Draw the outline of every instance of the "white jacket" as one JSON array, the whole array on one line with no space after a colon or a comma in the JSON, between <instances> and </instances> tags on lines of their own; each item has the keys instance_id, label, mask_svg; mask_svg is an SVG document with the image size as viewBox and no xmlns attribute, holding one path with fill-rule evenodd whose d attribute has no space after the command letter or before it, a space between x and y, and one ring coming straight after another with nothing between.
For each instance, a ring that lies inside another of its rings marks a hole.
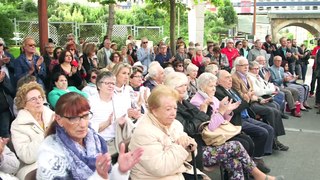
<instances>
[{"instance_id":1,"label":"white jacket","mask_svg":"<svg viewBox=\"0 0 320 180\"><path fill-rule=\"evenodd\" d=\"M12 142L16 153L19 158L22 162L21 169L18 171L17 176L19 179L23 179L27 174L36 168L37 153L40 145L44 139L45 132L40 125L34 118L29 111L23 109L18 112L16 119L12 122L11 129ZM45 105L42 114L45 127L46 128L48 127L51 121L54 116L54 112L47 107Z\"/></svg>"},{"instance_id":2,"label":"white jacket","mask_svg":"<svg viewBox=\"0 0 320 180\"><path fill-rule=\"evenodd\" d=\"M274 92L276 91L275 86L273 84L266 81L262 78L259 78L258 80L257 76L249 72L248 75L248 77L251 81L252 82L255 95L259 97L265 95L270 95Z\"/></svg>"}]
</instances>

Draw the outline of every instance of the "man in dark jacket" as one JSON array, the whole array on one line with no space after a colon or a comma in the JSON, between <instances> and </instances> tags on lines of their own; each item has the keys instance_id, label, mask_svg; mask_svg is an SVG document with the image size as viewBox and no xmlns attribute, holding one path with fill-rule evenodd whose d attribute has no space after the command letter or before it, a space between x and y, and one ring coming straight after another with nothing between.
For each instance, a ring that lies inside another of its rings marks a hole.
<instances>
[{"instance_id":1,"label":"man in dark jacket","mask_svg":"<svg viewBox=\"0 0 320 180\"><path fill-rule=\"evenodd\" d=\"M222 69L217 75L218 79L218 84L215 95L220 101L225 97L229 97L232 101L242 101L238 108L233 111L234 114L230 122L236 125L242 125L242 131L251 137L254 142L255 146L254 159L258 167L262 168L266 171L270 171L269 167L266 167L261 157L265 154L271 154L273 150L269 147L265 147L269 136L274 137L274 132L273 128L269 125L252 118L251 118L249 114L253 115L254 114L249 107L249 103L242 99L238 92L232 88L232 78L230 73Z\"/></svg>"}]
</instances>

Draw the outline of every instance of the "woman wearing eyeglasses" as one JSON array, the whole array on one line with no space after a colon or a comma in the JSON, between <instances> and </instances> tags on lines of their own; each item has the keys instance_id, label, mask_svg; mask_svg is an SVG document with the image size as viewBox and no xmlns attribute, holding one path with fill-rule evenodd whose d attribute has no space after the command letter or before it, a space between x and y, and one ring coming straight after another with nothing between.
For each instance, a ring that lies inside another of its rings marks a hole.
<instances>
[{"instance_id":1,"label":"woman wearing eyeglasses","mask_svg":"<svg viewBox=\"0 0 320 180\"><path fill-rule=\"evenodd\" d=\"M111 166L111 157L107 146L103 138L98 135L89 125L89 120L91 119L92 115L88 101L82 96L76 93L72 92L64 95L58 100L55 117L47 132L47 136L43 143L39 149L38 167L37 174L37 179L41 180L62 179L93 180L99 179L122 180L127 180L129 177L129 171L135 164L139 162L143 151L140 147L131 152L125 153L125 148L123 143L121 146L118 161L115 165Z\"/></svg>"},{"instance_id":2,"label":"woman wearing eyeglasses","mask_svg":"<svg viewBox=\"0 0 320 180\"><path fill-rule=\"evenodd\" d=\"M131 102L131 107L139 109L142 114L145 114L147 111L147 100L150 94L150 90L149 88L142 85L143 81L143 72L142 68L138 67L139 66L135 66L132 68L132 72L130 76L129 84L132 88L132 91L130 92Z\"/></svg>"},{"instance_id":3,"label":"woman wearing eyeglasses","mask_svg":"<svg viewBox=\"0 0 320 180\"><path fill-rule=\"evenodd\" d=\"M53 75L53 78L55 86L52 91L49 92L48 96L48 100L52 108L55 109L56 104L60 96L69 92L74 92L78 93L87 98L88 96L87 94L77 89L76 87L72 86L68 86L68 82L66 76L63 74L58 72Z\"/></svg>"},{"instance_id":4,"label":"woman wearing eyeglasses","mask_svg":"<svg viewBox=\"0 0 320 180\"><path fill-rule=\"evenodd\" d=\"M99 72L99 70L97 69L93 69L88 72L88 77L89 81L86 86L82 89L82 92L85 92L89 97L93 96L97 96L98 94L96 83L97 76Z\"/></svg>"},{"instance_id":5,"label":"woman wearing eyeglasses","mask_svg":"<svg viewBox=\"0 0 320 180\"><path fill-rule=\"evenodd\" d=\"M18 171L17 176L20 179L24 179L27 174L37 168L36 162L37 158L37 153L40 145L44 139L45 132L51 120L54 116L54 112L47 107L43 105L45 97L45 94L42 88L38 83L34 82L30 82L20 87L17 93L15 101L17 106L19 110L18 114L16 118L12 123L11 128L11 137L14 148L17 155L20 160L22 165L20 170Z\"/></svg>"},{"instance_id":6,"label":"woman wearing eyeglasses","mask_svg":"<svg viewBox=\"0 0 320 180\"><path fill-rule=\"evenodd\" d=\"M22 48L23 52L14 62L14 72L15 80L17 81L22 77L29 74L29 75L33 75L37 78L37 82L43 86L44 88L44 81L46 77L46 69L43 57L41 56L36 55L36 44L35 40L31 37L28 37L23 40L22 44Z\"/></svg>"}]
</instances>

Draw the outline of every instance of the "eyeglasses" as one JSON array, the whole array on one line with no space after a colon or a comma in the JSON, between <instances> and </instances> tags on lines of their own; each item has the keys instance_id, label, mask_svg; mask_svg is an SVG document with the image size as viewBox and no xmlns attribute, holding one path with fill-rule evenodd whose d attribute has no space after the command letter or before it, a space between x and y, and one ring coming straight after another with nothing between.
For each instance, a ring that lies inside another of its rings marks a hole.
<instances>
[{"instance_id":1,"label":"eyeglasses","mask_svg":"<svg viewBox=\"0 0 320 180\"><path fill-rule=\"evenodd\" d=\"M107 85L113 85L114 87L115 83L116 82L109 82L105 81L103 82L99 82L104 84Z\"/></svg>"},{"instance_id":2,"label":"eyeglasses","mask_svg":"<svg viewBox=\"0 0 320 180\"><path fill-rule=\"evenodd\" d=\"M91 76L91 79L96 79L98 77L96 76Z\"/></svg>"},{"instance_id":3,"label":"eyeglasses","mask_svg":"<svg viewBox=\"0 0 320 180\"><path fill-rule=\"evenodd\" d=\"M40 95L37 97L33 97L26 101L28 102L35 103L39 100L39 101L43 101L44 98Z\"/></svg>"},{"instance_id":4,"label":"eyeglasses","mask_svg":"<svg viewBox=\"0 0 320 180\"><path fill-rule=\"evenodd\" d=\"M70 49L70 51L74 51L76 49Z\"/></svg>"},{"instance_id":5,"label":"eyeglasses","mask_svg":"<svg viewBox=\"0 0 320 180\"><path fill-rule=\"evenodd\" d=\"M243 44L239 44L237 45L241 45Z\"/></svg>"},{"instance_id":6,"label":"eyeglasses","mask_svg":"<svg viewBox=\"0 0 320 180\"><path fill-rule=\"evenodd\" d=\"M252 70L259 70L259 68L252 68Z\"/></svg>"},{"instance_id":7,"label":"eyeglasses","mask_svg":"<svg viewBox=\"0 0 320 180\"><path fill-rule=\"evenodd\" d=\"M184 66L180 64L178 65L176 66L178 67L182 67Z\"/></svg>"},{"instance_id":8,"label":"eyeglasses","mask_svg":"<svg viewBox=\"0 0 320 180\"><path fill-rule=\"evenodd\" d=\"M3 46L2 42L1 44L0 42L0 46Z\"/></svg>"},{"instance_id":9,"label":"eyeglasses","mask_svg":"<svg viewBox=\"0 0 320 180\"><path fill-rule=\"evenodd\" d=\"M29 47L35 47L37 45L33 44L28 44Z\"/></svg>"},{"instance_id":10,"label":"eyeglasses","mask_svg":"<svg viewBox=\"0 0 320 180\"><path fill-rule=\"evenodd\" d=\"M142 42L143 44L147 44L148 42L147 40L146 42Z\"/></svg>"},{"instance_id":11,"label":"eyeglasses","mask_svg":"<svg viewBox=\"0 0 320 180\"><path fill-rule=\"evenodd\" d=\"M118 55L116 55L112 57L116 58L120 58L119 57Z\"/></svg>"},{"instance_id":12,"label":"eyeglasses","mask_svg":"<svg viewBox=\"0 0 320 180\"><path fill-rule=\"evenodd\" d=\"M81 116L73 116L69 117L65 116L60 116L67 119L68 119L71 124L79 124L81 119L85 120L86 121L87 121L91 119L92 119L93 115L93 114L90 110L89 113L85 114Z\"/></svg>"}]
</instances>

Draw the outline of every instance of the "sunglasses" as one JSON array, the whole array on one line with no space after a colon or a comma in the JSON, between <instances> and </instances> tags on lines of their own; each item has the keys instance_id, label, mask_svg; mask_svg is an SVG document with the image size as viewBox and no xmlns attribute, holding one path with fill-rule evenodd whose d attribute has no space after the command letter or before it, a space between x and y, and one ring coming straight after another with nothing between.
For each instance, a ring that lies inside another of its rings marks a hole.
<instances>
[{"instance_id":1,"label":"sunglasses","mask_svg":"<svg viewBox=\"0 0 320 180\"><path fill-rule=\"evenodd\" d=\"M35 47L37 45L33 44L28 44L29 47Z\"/></svg>"},{"instance_id":2,"label":"sunglasses","mask_svg":"<svg viewBox=\"0 0 320 180\"><path fill-rule=\"evenodd\" d=\"M96 76L91 76L91 79L96 79L98 77Z\"/></svg>"},{"instance_id":3,"label":"sunglasses","mask_svg":"<svg viewBox=\"0 0 320 180\"><path fill-rule=\"evenodd\" d=\"M142 42L143 44L147 44L148 42L147 40L146 42Z\"/></svg>"},{"instance_id":4,"label":"sunglasses","mask_svg":"<svg viewBox=\"0 0 320 180\"><path fill-rule=\"evenodd\" d=\"M2 42L1 44L0 42L0 46L3 46Z\"/></svg>"}]
</instances>

